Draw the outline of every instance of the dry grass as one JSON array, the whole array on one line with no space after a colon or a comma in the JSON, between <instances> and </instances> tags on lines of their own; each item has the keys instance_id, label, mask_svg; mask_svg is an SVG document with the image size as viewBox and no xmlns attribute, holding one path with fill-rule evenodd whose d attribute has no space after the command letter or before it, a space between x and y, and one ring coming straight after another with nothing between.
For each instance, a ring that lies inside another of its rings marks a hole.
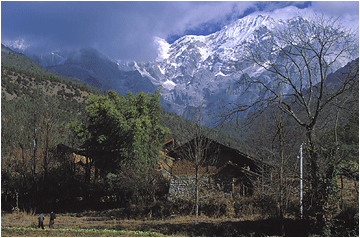
<instances>
[{"instance_id":1,"label":"dry grass","mask_svg":"<svg viewBox=\"0 0 360 238\"><path fill-rule=\"evenodd\" d=\"M37 227L37 216L33 210L31 210L27 212L26 211L20 212L6 213L2 212L1 215L1 226L14 227L34 228Z\"/></svg>"},{"instance_id":2,"label":"dry grass","mask_svg":"<svg viewBox=\"0 0 360 238\"><path fill-rule=\"evenodd\" d=\"M131 220L124 219L118 220L111 216L96 214L89 212L85 212L81 214L70 213L64 214L56 214L55 226L56 228L79 229L94 229L133 230L137 230L144 226L157 225L164 225L168 223L175 224L191 224L203 222L204 223L217 223L225 221L239 221L244 219L232 218L218 218L214 219L206 216L200 216L197 218L194 216L174 216L164 220L139 220L129 219ZM39 215L32 212L24 212L2 213L1 218L1 225L4 227L14 227L33 228L37 228L38 223L37 219ZM48 228L49 214L43 214L45 217L44 227ZM107 213L111 215L111 210Z\"/></svg>"},{"instance_id":3,"label":"dry grass","mask_svg":"<svg viewBox=\"0 0 360 238\"><path fill-rule=\"evenodd\" d=\"M64 236L84 236L88 237L97 236L123 236L127 237L132 236L150 236L149 234L136 234L132 231L137 231L136 229L141 221L126 221L126 225L120 225L120 221L115 220L110 217L85 217L78 214L57 214L55 222L55 228L57 229L52 230L48 228L49 214L44 214L45 218L44 225L45 229L30 229L33 228L37 228L38 224L38 215L33 211L28 212L1 213L1 227L2 225L1 234L3 236L57 236L55 237ZM119 233L109 232L81 231L80 229L84 229L89 230L93 229L98 230L107 230L128 231L130 232L123 232ZM8 229L12 227L15 228L23 228L21 229ZM154 235L152 234L151 236L159 236L160 234Z\"/></svg>"},{"instance_id":4,"label":"dry grass","mask_svg":"<svg viewBox=\"0 0 360 238\"><path fill-rule=\"evenodd\" d=\"M93 233L56 231L58 228L75 229L99 229L130 231L140 231L162 233L168 236L189 236L189 229L191 230L191 234L196 234L196 228L192 228L204 224L208 225L213 224L217 226L224 222L238 222L242 220L235 218L220 218L214 219L204 216L200 216L197 218L194 216L172 216L165 220L130 220L124 219L118 220L113 216L111 215L113 211L109 210L108 212L99 214L98 212L85 212L78 214L73 213L63 214L57 214L55 225L56 229L55 230L51 230L48 228L49 214L45 214L45 230L6 229L2 229L2 236L88 236L137 236L130 233L123 234L115 233ZM33 228L37 228L37 220L38 214L32 211L28 212L24 212L2 213L1 220L2 227L12 227Z\"/></svg>"},{"instance_id":5,"label":"dry grass","mask_svg":"<svg viewBox=\"0 0 360 238\"><path fill-rule=\"evenodd\" d=\"M147 235L138 235L131 233L122 232L122 233L100 232L85 231L81 231L55 230L49 230L51 229L44 230L38 229L40 230L31 230L23 228L21 229L14 229L2 228L1 233L2 237L17 237L21 236L40 237L74 237L78 236L83 237L128 237L145 236L149 236Z\"/></svg>"},{"instance_id":6,"label":"dry grass","mask_svg":"<svg viewBox=\"0 0 360 238\"><path fill-rule=\"evenodd\" d=\"M181 237L188 236L262 236L263 234L272 235L276 235L276 226L272 224L277 221L267 220L246 220L238 218L228 218L224 217L215 219L204 216L197 217L191 216L172 216L162 220L130 220L124 219L118 220L111 215L113 211L109 210L108 212L91 212L61 214L57 214L57 218L55 224L56 230L50 230L47 225L49 214L45 214L45 230L39 229L29 229L37 227L37 215L33 212L3 213L1 218L2 224L1 236L88 236L149 236L145 234L125 233L92 232L74 231L64 231L60 229L86 229L130 231L156 232L150 236L160 236L160 235ZM7 229L3 227L20 227L28 229Z\"/></svg>"},{"instance_id":7,"label":"dry grass","mask_svg":"<svg viewBox=\"0 0 360 238\"><path fill-rule=\"evenodd\" d=\"M191 215L185 216L179 214L185 214L187 213L171 213L172 207L164 205L162 208L167 211L166 215L156 217L159 219L151 219L146 214L146 209L137 207L135 210L131 210L131 218L137 219L126 219L126 215L124 209L114 209L99 211L86 211L78 213L57 214L55 225L56 229L51 231L48 227L49 214L45 214L45 230L38 229L29 230L37 227L37 222L38 214L33 211L23 212L1 213L2 236L98 236L144 236L144 234L135 233L132 231L155 232L154 236L174 236L178 237L191 236L220 236L224 237L237 236L276 236L280 235L279 219L271 215L273 209L268 209L265 213L260 211L263 206L269 208L271 200L262 200L262 202L254 198L242 198L238 201L240 205L237 214L233 214L227 213L218 217L214 216L213 218L203 215L196 217ZM315 230L314 223L309 220L299 220L289 214L290 216L285 218L284 225L287 236L311 236ZM82 231L78 229L86 229L126 231L131 233L89 232ZM3 227L20 227L29 229L6 229ZM178 209L184 209L185 204L180 203ZM76 229L78 231L64 231L60 229ZM212 201L215 203L220 203L220 201ZM352 204L345 204L349 206Z\"/></svg>"}]
</instances>

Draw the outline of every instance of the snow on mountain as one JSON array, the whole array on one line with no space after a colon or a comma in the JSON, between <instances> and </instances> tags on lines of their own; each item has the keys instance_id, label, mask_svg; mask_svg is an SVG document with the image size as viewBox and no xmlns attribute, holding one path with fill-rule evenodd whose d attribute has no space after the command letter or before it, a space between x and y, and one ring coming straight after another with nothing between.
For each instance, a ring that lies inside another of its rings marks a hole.
<instances>
[{"instance_id":1,"label":"snow on mountain","mask_svg":"<svg viewBox=\"0 0 360 238\"><path fill-rule=\"evenodd\" d=\"M25 44L25 40L24 39L21 39L13 41L8 41L2 42L3 45L17 52L22 53L27 49L29 45Z\"/></svg>"},{"instance_id":2,"label":"snow on mountain","mask_svg":"<svg viewBox=\"0 0 360 238\"><path fill-rule=\"evenodd\" d=\"M162 85L165 89L170 90L174 89L176 86L176 84L172 81L168 80L164 82L163 81Z\"/></svg>"},{"instance_id":3,"label":"snow on mountain","mask_svg":"<svg viewBox=\"0 0 360 238\"><path fill-rule=\"evenodd\" d=\"M260 45L264 41L269 40L270 35L270 31L276 24L274 20L267 16L261 16L253 17L249 16L236 21L230 25L223 28L218 32L205 36L188 35L180 38L171 44L160 38L154 39L158 45L158 57L154 62L150 62L146 67L136 69L140 72L147 72L152 78L157 79L163 88L162 93L164 105L167 109L182 114L190 107L195 107L202 106L206 111L214 110L230 98L237 98L236 88L234 90L234 84L240 77L243 73L247 73L251 76L261 74L262 70L258 67L251 66L241 62L246 47L255 42ZM148 70L150 65L159 69L158 71ZM243 71L238 70L241 67ZM128 69L135 69L131 67Z\"/></svg>"},{"instance_id":4,"label":"snow on mountain","mask_svg":"<svg viewBox=\"0 0 360 238\"><path fill-rule=\"evenodd\" d=\"M243 95L242 88L236 87L235 84L243 74L249 77L257 77L261 76L267 79L269 84L271 84L271 77L266 76L267 74L264 68L246 62L246 47L254 48L269 44L274 38L273 33L276 28L281 27L286 24L300 24L305 21L302 17L298 17L285 21L280 20L276 21L269 16L260 16L248 16L238 20L229 25L224 27L219 31L206 36L187 35L180 38L171 44L160 38L155 39L158 45L158 57L155 61L144 64L137 69L140 72L147 72L151 77L161 84L163 88L162 92L163 104L166 109L182 114L190 108L201 106L205 113L216 112L225 103L234 102L238 100L245 102L251 102L257 99L260 92L257 90L247 92ZM332 69L332 72L338 68L343 66L348 62L341 62ZM271 57L278 57L278 52L273 52Z\"/></svg>"},{"instance_id":5,"label":"snow on mountain","mask_svg":"<svg viewBox=\"0 0 360 238\"><path fill-rule=\"evenodd\" d=\"M248 77L257 77L261 76L268 79L268 83L273 83L263 68L249 63L245 60L248 47L255 49L260 46L269 44L273 37L273 30L286 24L293 24L300 23L305 20L299 17L285 21L275 21L272 17L259 15L260 16L248 16L238 20L216 32L206 36L187 35L180 38L171 44L156 36L154 40L158 47L158 56L155 60L148 62L138 62L112 61L95 50L83 49L77 52L55 51L45 55L31 56L38 63L60 74L78 78L102 89L113 89L121 94L125 94L131 91L135 93L139 91L152 92L158 87L162 87L161 93L162 97L161 103L165 109L181 115L192 108L201 106L209 119L213 118L209 113L216 113L220 107L226 103L238 101L251 102L259 98L259 89L252 89L244 93L242 88L235 85L238 80L244 75ZM278 57L278 52L273 52L271 57ZM343 65L336 65L337 69L348 62L342 62Z\"/></svg>"}]
</instances>

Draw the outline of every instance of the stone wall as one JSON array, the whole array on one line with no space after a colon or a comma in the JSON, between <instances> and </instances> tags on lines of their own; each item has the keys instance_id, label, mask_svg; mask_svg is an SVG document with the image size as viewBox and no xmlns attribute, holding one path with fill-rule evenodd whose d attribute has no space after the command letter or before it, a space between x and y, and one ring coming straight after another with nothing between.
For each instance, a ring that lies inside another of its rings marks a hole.
<instances>
[{"instance_id":1,"label":"stone wall","mask_svg":"<svg viewBox=\"0 0 360 238\"><path fill-rule=\"evenodd\" d=\"M195 198L195 175L190 175L188 176L172 176L170 180L169 196L169 200L180 199L189 200ZM210 175L201 175L199 187L199 193L202 198L211 197L219 196L222 197L232 196L232 191L226 191L224 184L220 184L215 182Z\"/></svg>"}]
</instances>

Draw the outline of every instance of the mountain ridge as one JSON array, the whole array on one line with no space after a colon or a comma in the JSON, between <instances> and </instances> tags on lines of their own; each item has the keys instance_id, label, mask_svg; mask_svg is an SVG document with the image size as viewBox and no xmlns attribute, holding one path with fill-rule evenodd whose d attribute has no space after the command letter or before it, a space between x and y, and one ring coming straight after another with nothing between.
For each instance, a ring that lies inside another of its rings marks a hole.
<instances>
[{"instance_id":1,"label":"mountain ridge","mask_svg":"<svg viewBox=\"0 0 360 238\"><path fill-rule=\"evenodd\" d=\"M44 56L29 56L41 65L58 74L70 77L75 77L94 86L104 90L112 89L123 95L127 93L141 91L152 92L161 86L162 106L167 110L182 115L193 108L202 107L207 119L213 117L224 103L235 102L240 100L246 103L252 102L259 96L260 92L255 90L243 93L244 88L236 87L236 82L244 75L248 77L268 77L268 84L272 83L268 73L260 67L250 64L244 60L246 56L246 48L269 44L273 37L272 29L285 24L300 24L306 20L299 16L286 21L281 20L276 21L269 16L248 16L237 20L218 31L209 35L203 36L187 35L180 38L171 44L160 38L155 38L159 53L157 58L148 62L139 62L115 61L111 60L94 49L81 49L75 52L53 52ZM339 67L339 65L331 69L329 73L335 72ZM343 67L349 62L341 62ZM276 58L277 53L273 52Z\"/></svg>"}]
</instances>

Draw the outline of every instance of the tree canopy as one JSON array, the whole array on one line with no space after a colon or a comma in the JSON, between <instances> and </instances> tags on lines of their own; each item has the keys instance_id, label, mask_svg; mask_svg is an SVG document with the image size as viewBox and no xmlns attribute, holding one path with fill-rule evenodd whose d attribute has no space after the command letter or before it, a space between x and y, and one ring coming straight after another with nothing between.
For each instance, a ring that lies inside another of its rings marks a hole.
<instances>
[{"instance_id":1,"label":"tree canopy","mask_svg":"<svg viewBox=\"0 0 360 238\"><path fill-rule=\"evenodd\" d=\"M107 172L115 172L122 167L131 168L136 171L141 172L154 165L157 161L160 149L163 142L168 131L160 125L161 108L159 101L161 96L157 92L153 94L146 94L142 91L135 95L130 93L126 96L121 96L113 91L108 91L108 96L92 96L89 100L89 104L86 108L89 117L88 124L85 129L87 137L83 146L90 151L101 152L100 156L95 159L98 168L102 168Z\"/></svg>"}]
</instances>

